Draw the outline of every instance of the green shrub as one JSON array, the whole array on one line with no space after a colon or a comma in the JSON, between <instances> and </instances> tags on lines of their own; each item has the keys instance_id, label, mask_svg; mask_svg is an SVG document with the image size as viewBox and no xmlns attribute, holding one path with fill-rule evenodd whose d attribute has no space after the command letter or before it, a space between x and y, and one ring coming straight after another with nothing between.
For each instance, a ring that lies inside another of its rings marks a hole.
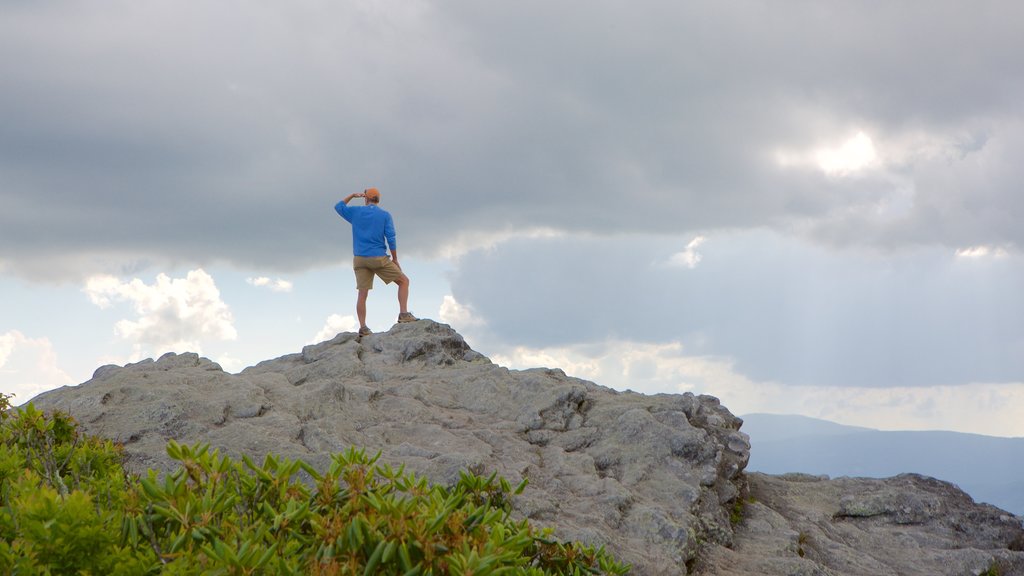
<instances>
[{"instance_id":1,"label":"green shrub","mask_svg":"<svg viewBox=\"0 0 1024 576\"><path fill-rule=\"evenodd\" d=\"M525 482L516 487L494 474L487 478L464 472L453 487L430 485L425 479L377 462L380 457L355 448L334 456L327 471L318 471L302 461L268 455L260 465L245 456L239 463L202 444L187 446L170 441L166 452L180 467L162 477L152 470L142 477L125 475L121 446L79 433L72 418L60 413L46 416L30 405L0 416L0 573L223 575L276 574L624 574L629 570L602 550L552 540L549 533L510 518L510 499L525 487ZM0 393L0 410L7 408L8 397Z\"/></svg>"}]
</instances>

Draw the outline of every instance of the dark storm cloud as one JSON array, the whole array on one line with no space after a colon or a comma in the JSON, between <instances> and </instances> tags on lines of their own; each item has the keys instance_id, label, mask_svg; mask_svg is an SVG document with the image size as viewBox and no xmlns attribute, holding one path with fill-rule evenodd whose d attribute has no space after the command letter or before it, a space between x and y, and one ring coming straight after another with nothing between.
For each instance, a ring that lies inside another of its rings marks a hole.
<instances>
[{"instance_id":1,"label":"dark storm cloud","mask_svg":"<svg viewBox=\"0 0 1024 576\"><path fill-rule=\"evenodd\" d=\"M889 387L1018 381L1024 372L1024 330L1019 321L1024 311L1019 295L1024 288L1024 271L1018 257L983 259L958 258L944 250L922 249L887 257L873 251L849 250L842 259L829 252L764 231L712 237L697 249L702 257L694 269L666 264L684 246L668 246L664 237L625 237L610 239L518 241L465 257L453 279L453 293L459 302L472 307L494 337L506 345L561 346L610 340L649 342L680 341L687 355L735 358L735 369L753 380L805 385Z\"/></svg>"},{"instance_id":2,"label":"dark storm cloud","mask_svg":"<svg viewBox=\"0 0 1024 576\"><path fill-rule=\"evenodd\" d=\"M431 254L456 234L541 226L600 235L759 226L802 231L835 243L1021 244L1019 195L1013 194L1022 174L1010 151L1022 138L1018 27L1024 8L1013 2L798 3L710 2L444 4L371 2L328 5L152 3L115 6L58 2L5 4L0 22L0 202L0 266L20 274L61 276L93 271L105 263L225 261L244 266L300 269L336 261L347 236L330 207L348 192L377 184L399 222L402 250ZM898 192L890 177L832 180L812 169L781 169L773 154L778 149L806 150L850 137L856 128L896 142L910 133L941 139L972 132L970 155L923 160L913 155L887 169L913 189L906 215L879 221L872 210ZM624 198L643 199L624 210L613 207ZM969 168L976 157L985 159L984 168Z\"/></svg>"}]
</instances>

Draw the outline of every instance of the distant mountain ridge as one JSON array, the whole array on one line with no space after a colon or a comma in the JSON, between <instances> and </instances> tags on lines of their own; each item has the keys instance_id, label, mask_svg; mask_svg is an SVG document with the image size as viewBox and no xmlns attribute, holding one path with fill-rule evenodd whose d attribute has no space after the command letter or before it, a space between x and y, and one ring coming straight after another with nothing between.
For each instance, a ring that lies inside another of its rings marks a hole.
<instances>
[{"instance_id":1,"label":"distant mountain ridge","mask_svg":"<svg viewBox=\"0 0 1024 576\"><path fill-rule=\"evenodd\" d=\"M909 472L935 477L956 484L979 502L992 504L1018 515L1024 515L1024 438L1008 438L944 431L885 431L843 425L828 421L793 415L748 414L743 416L743 430L750 436L752 448L748 470L774 474L796 472L842 476L882 478Z\"/></svg>"}]
</instances>

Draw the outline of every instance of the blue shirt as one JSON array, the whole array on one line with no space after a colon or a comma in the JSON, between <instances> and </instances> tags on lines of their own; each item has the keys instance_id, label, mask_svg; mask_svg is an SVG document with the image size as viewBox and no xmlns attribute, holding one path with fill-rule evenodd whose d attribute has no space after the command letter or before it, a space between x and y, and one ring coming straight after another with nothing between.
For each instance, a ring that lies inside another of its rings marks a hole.
<instances>
[{"instance_id":1,"label":"blue shirt","mask_svg":"<svg viewBox=\"0 0 1024 576\"><path fill-rule=\"evenodd\" d=\"M374 204L363 206L348 206L343 202L339 202L334 209L347 221L352 224L353 252L355 256L371 257L388 256L388 245L391 250L397 250L395 230L390 213Z\"/></svg>"}]
</instances>

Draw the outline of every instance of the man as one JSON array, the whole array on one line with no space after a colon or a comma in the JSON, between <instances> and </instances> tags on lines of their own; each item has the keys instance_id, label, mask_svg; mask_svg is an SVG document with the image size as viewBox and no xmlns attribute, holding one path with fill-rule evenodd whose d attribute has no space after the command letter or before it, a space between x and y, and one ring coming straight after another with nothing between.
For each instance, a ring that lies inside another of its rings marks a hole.
<instances>
[{"instance_id":1,"label":"man","mask_svg":"<svg viewBox=\"0 0 1024 576\"><path fill-rule=\"evenodd\" d=\"M360 326L359 335L364 336L373 333L366 325L366 301L369 291L373 286L374 274L387 284L395 282L398 287L398 300L400 308L398 323L412 322L419 319L408 312L409 278L403 273L398 262L395 228L390 213L379 207L380 193L376 188L369 188L360 193L350 194L335 206L335 210L352 226L354 260L353 264L358 293L356 310ZM364 198L365 206L350 207L346 205L354 198ZM389 246L391 256L387 257Z\"/></svg>"}]
</instances>

